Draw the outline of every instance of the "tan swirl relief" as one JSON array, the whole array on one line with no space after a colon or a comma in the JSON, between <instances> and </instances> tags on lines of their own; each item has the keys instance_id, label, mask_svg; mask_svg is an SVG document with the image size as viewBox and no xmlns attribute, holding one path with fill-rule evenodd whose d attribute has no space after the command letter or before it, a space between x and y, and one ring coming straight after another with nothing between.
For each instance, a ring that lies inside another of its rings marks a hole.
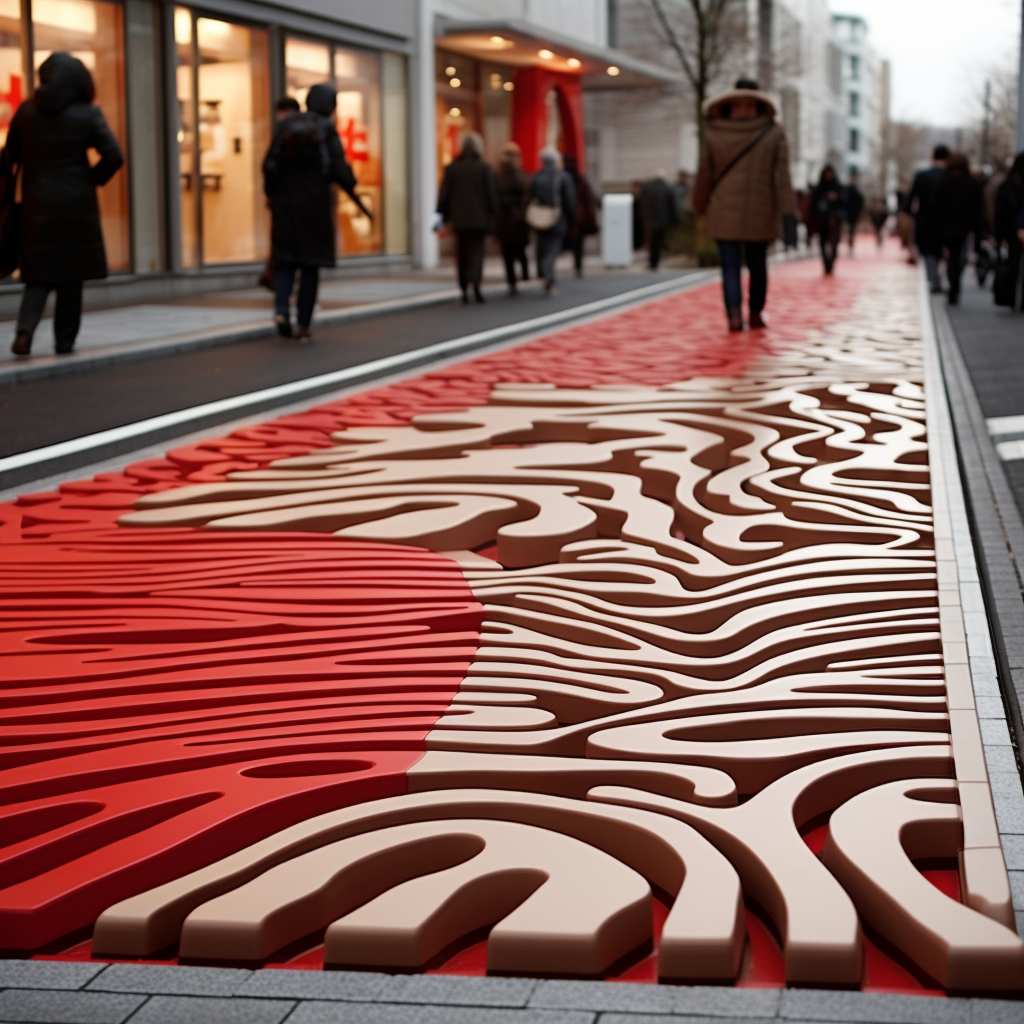
<instances>
[{"instance_id":1,"label":"tan swirl relief","mask_svg":"<svg viewBox=\"0 0 1024 1024\"><path fill-rule=\"evenodd\" d=\"M781 937L789 983L857 984L862 974L862 921L946 987L993 991L1024 987L1024 946L1010 927L1013 917L969 692L958 605L940 575L947 541L933 535L924 402L910 320L884 343L847 325L843 347L824 339L775 363L775 378L690 381L666 388L497 387L487 407L419 417L411 427L346 430L332 447L227 481L148 495L123 522L136 527L199 525L218 530L309 530L452 552L487 612L481 644L458 698L427 738L427 753L409 773L411 793L321 815L212 865L111 908L98 920L95 950L143 956L180 938L182 956L260 958L317 929L326 929L326 963L418 968L454 939L489 924L491 970L594 975L650 938L652 885L674 900L658 950L662 979L734 979L744 950L743 896L759 903ZM913 860L960 856L963 905L928 883ZM831 814L828 842L819 860L800 831Z\"/></svg>"}]
</instances>

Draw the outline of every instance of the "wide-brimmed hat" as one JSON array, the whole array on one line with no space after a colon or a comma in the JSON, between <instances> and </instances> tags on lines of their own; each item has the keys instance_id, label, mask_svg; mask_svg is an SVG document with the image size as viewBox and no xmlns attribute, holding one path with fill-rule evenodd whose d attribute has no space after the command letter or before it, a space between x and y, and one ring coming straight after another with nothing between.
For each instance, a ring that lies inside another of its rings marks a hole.
<instances>
[{"instance_id":1,"label":"wide-brimmed hat","mask_svg":"<svg viewBox=\"0 0 1024 1024\"><path fill-rule=\"evenodd\" d=\"M778 108L776 100L769 94L757 88L734 88L726 92L706 100L702 105L702 110L705 116L714 116L714 110L723 104L743 99L753 100L765 105L770 116L775 117Z\"/></svg>"}]
</instances>

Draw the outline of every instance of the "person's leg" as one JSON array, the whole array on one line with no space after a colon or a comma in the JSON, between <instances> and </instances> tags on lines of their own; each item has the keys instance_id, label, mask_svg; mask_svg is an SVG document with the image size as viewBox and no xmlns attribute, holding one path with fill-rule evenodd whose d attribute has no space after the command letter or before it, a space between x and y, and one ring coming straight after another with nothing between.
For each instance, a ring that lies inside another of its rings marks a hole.
<instances>
[{"instance_id":1,"label":"person's leg","mask_svg":"<svg viewBox=\"0 0 1024 1024\"><path fill-rule=\"evenodd\" d=\"M81 322L83 287L82 282L70 282L59 285L56 289L56 300L54 321L55 352L60 353L69 353L73 350Z\"/></svg>"},{"instance_id":2,"label":"person's leg","mask_svg":"<svg viewBox=\"0 0 1024 1024\"><path fill-rule=\"evenodd\" d=\"M468 269L469 265L469 249L467 231L455 231L456 260L458 284L462 293L463 303L467 302L467 291L469 283Z\"/></svg>"},{"instance_id":3,"label":"person's leg","mask_svg":"<svg viewBox=\"0 0 1024 1024\"><path fill-rule=\"evenodd\" d=\"M515 294L517 290L516 269L515 265L518 255L515 246L506 241L502 241L501 246L507 281L510 293Z\"/></svg>"},{"instance_id":4,"label":"person's leg","mask_svg":"<svg viewBox=\"0 0 1024 1024\"><path fill-rule=\"evenodd\" d=\"M820 246L824 269L825 274L831 274L833 265L832 247L827 232L822 232L820 236Z\"/></svg>"},{"instance_id":5,"label":"person's leg","mask_svg":"<svg viewBox=\"0 0 1024 1024\"><path fill-rule=\"evenodd\" d=\"M530 274L529 275L528 254L527 252L528 244L524 242L519 248L519 262L521 263L522 273L522 280L529 280Z\"/></svg>"},{"instance_id":6,"label":"person's leg","mask_svg":"<svg viewBox=\"0 0 1024 1024\"><path fill-rule=\"evenodd\" d=\"M959 300L961 278L966 256L966 239L955 239L950 242L948 249L947 274L949 285L948 299L951 304L957 304Z\"/></svg>"},{"instance_id":7,"label":"person's leg","mask_svg":"<svg viewBox=\"0 0 1024 1024\"><path fill-rule=\"evenodd\" d=\"M768 242L748 242L744 244L745 260L749 273L749 304L750 326L755 327L765 326L761 316L766 302L767 288L767 256Z\"/></svg>"},{"instance_id":8,"label":"person's leg","mask_svg":"<svg viewBox=\"0 0 1024 1024\"><path fill-rule=\"evenodd\" d=\"M297 318L302 336L308 336L308 329L311 323L316 301L318 288L319 266L302 266L297 301Z\"/></svg>"},{"instance_id":9,"label":"person's leg","mask_svg":"<svg viewBox=\"0 0 1024 1024\"><path fill-rule=\"evenodd\" d=\"M650 232L649 263L650 270L657 269L660 263L661 255L665 233L664 229L655 229Z\"/></svg>"},{"instance_id":10,"label":"person's leg","mask_svg":"<svg viewBox=\"0 0 1024 1024\"><path fill-rule=\"evenodd\" d=\"M1018 239L1011 239L1009 246L1009 257L1011 273L1011 279L1015 284L1015 296L1020 295L1019 304L1015 300L1014 305L1024 311L1024 284L1021 280L1021 270L1024 263L1024 249Z\"/></svg>"},{"instance_id":11,"label":"person's leg","mask_svg":"<svg viewBox=\"0 0 1024 1024\"><path fill-rule=\"evenodd\" d=\"M580 233L574 240L572 248L574 260L574 265L577 276L582 276L585 237Z\"/></svg>"},{"instance_id":12,"label":"person's leg","mask_svg":"<svg viewBox=\"0 0 1024 1024\"><path fill-rule=\"evenodd\" d=\"M481 291L485 250L485 243L486 233L482 231L466 232L469 236L468 273L476 298L480 302L484 301Z\"/></svg>"},{"instance_id":13,"label":"person's leg","mask_svg":"<svg viewBox=\"0 0 1024 1024\"><path fill-rule=\"evenodd\" d=\"M939 259L938 254L928 253L922 253L925 266L927 279L931 290L933 294L941 293L942 289L941 279L939 273Z\"/></svg>"},{"instance_id":14,"label":"person's leg","mask_svg":"<svg viewBox=\"0 0 1024 1024\"><path fill-rule=\"evenodd\" d=\"M722 275L723 294L730 330L742 330L742 313L741 308L742 298L740 274L741 270L741 242L716 240L719 251Z\"/></svg>"},{"instance_id":15,"label":"person's leg","mask_svg":"<svg viewBox=\"0 0 1024 1024\"><path fill-rule=\"evenodd\" d=\"M852 255L854 251L854 247L856 232L856 222L848 222L848 241L849 253Z\"/></svg>"},{"instance_id":16,"label":"person's leg","mask_svg":"<svg viewBox=\"0 0 1024 1024\"><path fill-rule=\"evenodd\" d=\"M51 289L47 284L26 284L20 304L16 327L16 338L11 351L19 355L27 355L30 351L33 337L43 313L48 295Z\"/></svg>"},{"instance_id":17,"label":"person's leg","mask_svg":"<svg viewBox=\"0 0 1024 1024\"><path fill-rule=\"evenodd\" d=\"M275 320L279 334L284 337L291 337L290 306L295 277L296 266L289 264L275 266L274 277L275 307Z\"/></svg>"}]
</instances>

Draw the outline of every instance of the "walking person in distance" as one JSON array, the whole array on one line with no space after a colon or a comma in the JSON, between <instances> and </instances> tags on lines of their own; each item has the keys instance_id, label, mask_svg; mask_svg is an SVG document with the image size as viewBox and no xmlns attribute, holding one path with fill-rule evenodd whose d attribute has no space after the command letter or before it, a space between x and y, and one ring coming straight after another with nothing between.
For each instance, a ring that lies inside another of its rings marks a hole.
<instances>
[{"instance_id":1,"label":"walking person in distance","mask_svg":"<svg viewBox=\"0 0 1024 1024\"><path fill-rule=\"evenodd\" d=\"M640 201L643 214L649 255L648 263L651 270L655 270L659 267L666 234L676 223L678 213L673 190L667 181L663 171L659 171L654 178L644 183L641 192Z\"/></svg>"},{"instance_id":2,"label":"walking person in distance","mask_svg":"<svg viewBox=\"0 0 1024 1024\"><path fill-rule=\"evenodd\" d=\"M280 336L292 338L291 299L297 273L299 277L295 336L304 342L311 340L310 327L316 301L320 268L336 265L336 205L333 184L339 185L353 200L365 216L371 216L356 193L356 178L347 160L333 120L336 104L336 87L329 82L312 86L306 98L306 111L287 114L277 124L274 137L263 164L264 190L270 202L272 221L271 237L275 302L275 322Z\"/></svg>"},{"instance_id":3,"label":"walking person in distance","mask_svg":"<svg viewBox=\"0 0 1024 1024\"><path fill-rule=\"evenodd\" d=\"M83 63L67 52L54 52L39 68L40 84L31 99L22 103L12 119L5 148L0 156L0 177L11 192L20 184L22 198L17 261L25 287L20 307L12 353L27 357L50 291L56 291L54 323L55 351L59 354L71 354L80 328L84 280L104 279L108 272L96 189L107 183L124 163L123 155L99 108L94 105L95 89L92 76ZM90 167L89 152L98 152L100 160Z\"/></svg>"},{"instance_id":4,"label":"walking person in distance","mask_svg":"<svg viewBox=\"0 0 1024 1024\"><path fill-rule=\"evenodd\" d=\"M1001 248L1005 244L1007 256L1005 264L1001 269L1005 285L1005 295L999 296L997 301L1011 309L1016 308L1024 309L1024 293L1021 289L1022 252L1024 252L1024 241L1020 234L1021 220L1024 215L1024 150L1017 154L1009 171L997 191L994 207L994 234L996 242Z\"/></svg>"},{"instance_id":5,"label":"walking person in distance","mask_svg":"<svg viewBox=\"0 0 1024 1024\"><path fill-rule=\"evenodd\" d=\"M834 167L830 164L824 167L813 192L811 202L812 212L815 219L815 228L820 240L820 245L825 274L831 275L838 255L843 225L848 220L843 200L843 190Z\"/></svg>"},{"instance_id":6,"label":"walking person in distance","mask_svg":"<svg viewBox=\"0 0 1024 1024\"><path fill-rule=\"evenodd\" d=\"M565 248L573 254L576 276L581 277L583 273L583 261L585 241L587 237L598 233L597 214L597 200L593 189L585 174L579 171L577 159L571 155L564 155L563 160L564 171L571 178L575 199L575 213L573 219L568 222L565 244Z\"/></svg>"},{"instance_id":7,"label":"walking person in distance","mask_svg":"<svg viewBox=\"0 0 1024 1024\"><path fill-rule=\"evenodd\" d=\"M502 147L501 159L496 174L497 200L497 211L495 219L495 233L501 246L510 296L517 294L516 265L520 265L522 281L529 278L527 250L529 239L529 229L526 220L526 209L529 197L529 177L522 168L520 147L514 142L508 142Z\"/></svg>"},{"instance_id":8,"label":"walking person in distance","mask_svg":"<svg viewBox=\"0 0 1024 1024\"><path fill-rule=\"evenodd\" d=\"M951 306L959 303L961 277L967 258L967 242L969 235L978 231L982 214L981 187L971 174L968 158L962 153L952 153L949 158L942 176L934 190L931 201L931 213L935 221L937 237L942 251L945 255L949 287L948 301Z\"/></svg>"},{"instance_id":9,"label":"walking person in distance","mask_svg":"<svg viewBox=\"0 0 1024 1024\"><path fill-rule=\"evenodd\" d=\"M902 206L904 212L914 218L913 241L918 253L924 260L928 280L932 294L941 294L943 290L939 273L939 262L941 254L941 246L931 202L932 194L942 177L950 152L947 146L940 144L933 149L931 166L917 173Z\"/></svg>"},{"instance_id":10,"label":"walking person in distance","mask_svg":"<svg viewBox=\"0 0 1024 1024\"><path fill-rule=\"evenodd\" d=\"M539 274L545 283L545 291L549 294L556 294L556 261L562 249L568 225L575 219L575 195L571 177L558 167L559 156L556 150L546 147L540 152L541 168L534 176L531 186L531 197L527 212L527 221L536 232L537 260Z\"/></svg>"},{"instance_id":11,"label":"walking person in distance","mask_svg":"<svg viewBox=\"0 0 1024 1024\"><path fill-rule=\"evenodd\" d=\"M849 255L853 256L857 230L865 205L865 197L859 186L859 176L855 170L851 170L848 182L844 191L843 198Z\"/></svg>"},{"instance_id":12,"label":"walking person in distance","mask_svg":"<svg viewBox=\"0 0 1024 1024\"><path fill-rule=\"evenodd\" d=\"M498 207L497 183L493 169L483 158L483 141L477 133L468 132L463 136L460 154L446 167L439 194L437 212L445 223L450 223L455 234L458 278L463 304L468 303L468 289L472 287L477 302L485 302L481 289L486 235L491 229Z\"/></svg>"},{"instance_id":13,"label":"walking person in distance","mask_svg":"<svg viewBox=\"0 0 1024 1024\"><path fill-rule=\"evenodd\" d=\"M796 203L790 180L788 146L783 129L775 121L775 105L753 80L740 79L733 90L705 102L705 138L691 204L697 215L706 215L706 230L717 243L722 266L723 292L730 331L743 331L741 275L741 264L745 259L750 275L749 314L752 329L766 326L763 315L767 292L767 247L781 235L783 215L795 213Z\"/></svg>"}]
</instances>

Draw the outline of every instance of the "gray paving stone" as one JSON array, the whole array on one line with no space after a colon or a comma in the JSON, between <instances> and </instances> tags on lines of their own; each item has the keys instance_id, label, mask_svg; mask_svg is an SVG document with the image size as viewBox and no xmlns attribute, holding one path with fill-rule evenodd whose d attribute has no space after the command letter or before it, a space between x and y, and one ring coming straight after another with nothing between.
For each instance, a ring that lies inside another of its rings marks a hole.
<instances>
[{"instance_id":1,"label":"gray paving stone","mask_svg":"<svg viewBox=\"0 0 1024 1024\"><path fill-rule=\"evenodd\" d=\"M1007 834L1000 837L1007 869L1011 871L1024 871L1024 836Z\"/></svg>"},{"instance_id":2,"label":"gray paving stone","mask_svg":"<svg viewBox=\"0 0 1024 1024\"><path fill-rule=\"evenodd\" d=\"M623 1013L605 1013L600 1016L598 1024L767 1024L778 1021L776 1017L760 1018L743 1017L725 1018L718 1016L666 1015L638 1015Z\"/></svg>"},{"instance_id":3,"label":"gray paving stone","mask_svg":"<svg viewBox=\"0 0 1024 1024\"><path fill-rule=\"evenodd\" d=\"M787 1020L815 1021L860 1022L867 1024L970 1024L970 1001L964 999L918 996L901 996L844 991L812 990L788 990L783 993L780 1016Z\"/></svg>"},{"instance_id":4,"label":"gray paving stone","mask_svg":"<svg viewBox=\"0 0 1024 1024\"><path fill-rule=\"evenodd\" d=\"M296 1005L293 1001L257 999L225 998L211 998L157 995L150 999L132 1019L132 1024L281 1024Z\"/></svg>"},{"instance_id":5,"label":"gray paving stone","mask_svg":"<svg viewBox=\"0 0 1024 1024\"><path fill-rule=\"evenodd\" d=\"M390 1002L507 1007L525 1007L538 983L536 979L492 977L467 977L436 975L410 975L403 978L394 978L382 996Z\"/></svg>"},{"instance_id":6,"label":"gray paving stone","mask_svg":"<svg viewBox=\"0 0 1024 1024\"><path fill-rule=\"evenodd\" d=\"M1024 794L1022 794L1020 776L1015 772L991 772L990 777L990 785L992 790L998 826L1001 833L1024 834Z\"/></svg>"},{"instance_id":7,"label":"gray paving stone","mask_svg":"<svg viewBox=\"0 0 1024 1024\"><path fill-rule=\"evenodd\" d=\"M979 719L997 719L1001 721L1005 721L1005 711L1002 700L998 697L982 696L975 699Z\"/></svg>"},{"instance_id":8,"label":"gray paving stone","mask_svg":"<svg viewBox=\"0 0 1024 1024\"><path fill-rule=\"evenodd\" d=\"M41 991L9 989L0 993L0 1021L27 1024L121 1024L145 1001L145 997L136 995L62 991L53 990Z\"/></svg>"},{"instance_id":9,"label":"gray paving stone","mask_svg":"<svg viewBox=\"0 0 1024 1024\"><path fill-rule=\"evenodd\" d=\"M378 1003L349 1003L311 1001L300 1004L288 1019L287 1024L595 1024L596 1014L590 1012L524 1009L491 1009L460 1007L418 1006Z\"/></svg>"},{"instance_id":10,"label":"gray paving stone","mask_svg":"<svg viewBox=\"0 0 1024 1024\"><path fill-rule=\"evenodd\" d=\"M102 963L68 962L10 959L0 961L0 988L51 989L80 989L107 966Z\"/></svg>"},{"instance_id":11,"label":"gray paving stone","mask_svg":"<svg viewBox=\"0 0 1024 1024\"><path fill-rule=\"evenodd\" d=\"M983 747L987 767L990 773L1001 772L1015 774L1018 770L1013 749L997 746Z\"/></svg>"},{"instance_id":12,"label":"gray paving stone","mask_svg":"<svg viewBox=\"0 0 1024 1024\"><path fill-rule=\"evenodd\" d=\"M391 975L370 972L273 969L266 969L255 972L236 992L236 996L264 998L294 998L319 1000L372 1001L386 997L395 980Z\"/></svg>"},{"instance_id":13,"label":"gray paving stone","mask_svg":"<svg viewBox=\"0 0 1024 1024\"><path fill-rule=\"evenodd\" d=\"M711 1016L745 1018L773 1018L779 1011L782 998L782 989L751 989L709 986L674 989L673 1013L700 1014Z\"/></svg>"},{"instance_id":14,"label":"gray paving stone","mask_svg":"<svg viewBox=\"0 0 1024 1024\"><path fill-rule=\"evenodd\" d=\"M249 978L252 972L242 969L168 965L126 964L112 964L97 978L89 984L88 989L96 991L134 992L156 994L208 996L233 996Z\"/></svg>"},{"instance_id":15,"label":"gray paving stone","mask_svg":"<svg viewBox=\"0 0 1024 1024\"><path fill-rule=\"evenodd\" d=\"M1008 872L1011 890L1013 906L1015 910L1024 911L1024 870L1011 870ZM1022 1011L1022 1021L1024 1021L1024 1011Z\"/></svg>"},{"instance_id":16,"label":"gray paving stone","mask_svg":"<svg viewBox=\"0 0 1024 1024\"><path fill-rule=\"evenodd\" d=\"M530 1007L540 1008L606 1011L616 1010L640 1014L668 1014L672 1011L675 992L670 986L580 981L546 980L539 983L529 1002Z\"/></svg>"},{"instance_id":17,"label":"gray paving stone","mask_svg":"<svg viewBox=\"0 0 1024 1024\"><path fill-rule=\"evenodd\" d=\"M1012 746L1009 730L1005 718L1001 716L996 718L981 718L979 722L983 745L997 745Z\"/></svg>"},{"instance_id":18,"label":"gray paving stone","mask_svg":"<svg viewBox=\"0 0 1024 1024\"><path fill-rule=\"evenodd\" d=\"M1024 1017L1024 1003L1014 1000L972 999L971 1004L972 1024L1020 1024Z\"/></svg>"}]
</instances>

